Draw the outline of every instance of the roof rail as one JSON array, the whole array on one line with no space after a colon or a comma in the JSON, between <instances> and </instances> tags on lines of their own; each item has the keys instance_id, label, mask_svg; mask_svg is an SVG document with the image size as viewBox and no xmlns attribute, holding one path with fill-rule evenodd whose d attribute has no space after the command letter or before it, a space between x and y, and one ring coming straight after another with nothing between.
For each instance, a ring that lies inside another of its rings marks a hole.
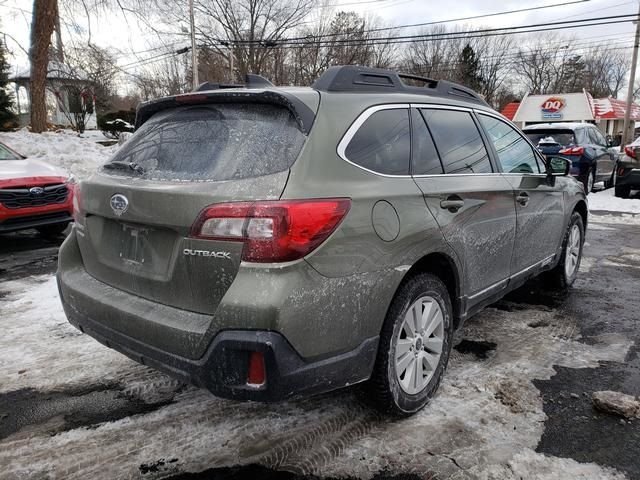
<instances>
[{"instance_id":1,"label":"roof rail","mask_svg":"<svg viewBox=\"0 0 640 480\"><path fill-rule=\"evenodd\" d=\"M436 80L416 75L398 73L392 70L350 65L344 66L334 66L329 68L313 83L312 87L317 90L330 92L395 93L406 93L445 97L449 98L454 97L488 106L486 102L479 94L468 88L452 82L441 80ZM406 83L403 79L425 83L423 86L415 86Z\"/></svg>"},{"instance_id":2,"label":"roof rail","mask_svg":"<svg viewBox=\"0 0 640 480\"><path fill-rule=\"evenodd\" d=\"M274 85L267 79L261 75L253 74L245 74L245 84L220 83L214 82L204 82L199 85L196 91L202 91L235 88L254 88L273 87Z\"/></svg>"}]
</instances>

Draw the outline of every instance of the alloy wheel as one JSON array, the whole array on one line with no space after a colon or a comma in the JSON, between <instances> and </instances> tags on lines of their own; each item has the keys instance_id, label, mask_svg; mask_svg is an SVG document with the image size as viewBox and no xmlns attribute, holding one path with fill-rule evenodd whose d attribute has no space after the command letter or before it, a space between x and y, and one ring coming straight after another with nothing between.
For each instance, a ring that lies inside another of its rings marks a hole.
<instances>
[{"instance_id":1,"label":"alloy wheel","mask_svg":"<svg viewBox=\"0 0 640 480\"><path fill-rule=\"evenodd\" d=\"M395 370L401 389L409 394L417 394L426 387L437 369L444 346L444 318L442 309L436 299L430 296L425 296L420 298L412 304L405 315L400 329L395 340Z\"/></svg>"},{"instance_id":2,"label":"alloy wheel","mask_svg":"<svg viewBox=\"0 0 640 480\"><path fill-rule=\"evenodd\" d=\"M569 280L574 274L579 262L581 242L581 233L578 225L574 224L571 228L567 242L565 256L565 275Z\"/></svg>"}]
</instances>

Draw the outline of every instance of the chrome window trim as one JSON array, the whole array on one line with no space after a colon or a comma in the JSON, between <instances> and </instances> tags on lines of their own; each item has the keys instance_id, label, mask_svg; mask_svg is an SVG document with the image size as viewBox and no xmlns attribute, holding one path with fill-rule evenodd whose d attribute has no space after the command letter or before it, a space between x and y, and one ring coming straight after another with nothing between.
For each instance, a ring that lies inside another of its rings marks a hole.
<instances>
[{"instance_id":1,"label":"chrome window trim","mask_svg":"<svg viewBox=\"0 0 640 480\"><path fill-rule=\"evenodd\" d=\"M472 174L450 174L410 175L402 175L386 174L374 171L350 161L347 157L345 151L349 143L363 124L370 116L379 111L395 109L425 108L462 111L470 113L474 112L474 109L465 107L425 103L399 103L395 104L383 104L370 107L364 110L356 119L347 130L338 144L337 149L337 153L340 158L346 162L360 169L378 176L389 178L413 178L440 177L443 175L453 176L480 175L493 175L500 174L500 172L496 172Z\"/></svg>"},{"instance_id":2,"label":"chrome window trim","mask_svg":"<svg viewBox=\"0 0 640 480\"><path fill-rule=\"evenodd\" d=\"M337 153L340 158L350 164L358 168L373 174L384 177L397 178L411 178L411 175L402 175L386 174L374 171L350 161L347 157L345 151L350 142L361 127L368 118L378 111L398 109L406 109L409 115L410 104L406 103L399 103L397 104L388 104L376 105L368 108L360 114L347 130L338 144L337 149Z\"/></svg>"}]
</instances>

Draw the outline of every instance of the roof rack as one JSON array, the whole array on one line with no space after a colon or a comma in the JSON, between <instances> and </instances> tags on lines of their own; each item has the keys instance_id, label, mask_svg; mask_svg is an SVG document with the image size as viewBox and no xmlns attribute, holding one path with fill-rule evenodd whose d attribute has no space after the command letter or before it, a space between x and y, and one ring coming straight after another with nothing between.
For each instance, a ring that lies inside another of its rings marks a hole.
<instances>
[{"instance_id":1,"label":"roof rack","mask_svg":"<svg viewBox=\"0 0 640 480\"><path fill-rule=\"evenodd\" d=\"M245 84L222 83L212 82L204 82L199 85L196 91L202 91L235 88L250 88L273 87L274 85L267 79L261 75L253 74L245 74Z\"/></svg>"},{"instance_id":2,"label":"roof rack","mask_svg":"<svg viewBox=\"0 0 640 480\"><path fill-rule=\"evenodd\" d=\"M344 66L334 66L327 69L314 83L312 87L317 90L330 92L395 93L408 93L462 99L488 106L486 102L479 94L468 88L452 82L441 80L437 80L415 75L398 73L391 70L349 65ZM423 86L415 86L406 83L403 79L425 83Z\"/></svg>"}]
</instances>

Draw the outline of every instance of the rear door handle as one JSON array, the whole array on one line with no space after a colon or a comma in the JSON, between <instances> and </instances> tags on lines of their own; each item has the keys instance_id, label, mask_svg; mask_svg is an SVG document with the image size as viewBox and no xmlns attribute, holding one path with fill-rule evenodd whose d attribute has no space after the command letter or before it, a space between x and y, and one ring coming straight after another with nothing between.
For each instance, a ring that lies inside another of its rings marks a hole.
<instances>
[{"instance_id":1,"label":"rear door handle","mask_svg":"<svg viewBox=\"0 0 640 480\"><path fill-rule=\"evenodd\" d=\"M522 206L526 206L528 203L530 198L528 194L525 192L521 192L521 193L517 195L516 199L518 203Z\"/></svg>"},{"instance_id":2,"label":"rear door handle","mask_svg":"<svg viewBox=\"0 0 640 480\"><path fill-rule=\"evenodd\" d=\"M440 205L442 209L446 209L453 213L457 212L457 211L464 206L464 200L456 195L452 195L443 200L441 200Z\"/></svg>"}]
</instances>

